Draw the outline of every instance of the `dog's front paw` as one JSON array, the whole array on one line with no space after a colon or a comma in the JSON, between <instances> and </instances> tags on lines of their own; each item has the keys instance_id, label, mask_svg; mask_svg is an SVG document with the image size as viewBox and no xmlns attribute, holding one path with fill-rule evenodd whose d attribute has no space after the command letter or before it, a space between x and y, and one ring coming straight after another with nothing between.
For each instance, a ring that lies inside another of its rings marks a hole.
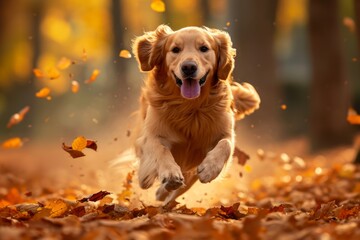
<instances>
[{"instance_id":1,"label":"dog's front paw","mask_svg":"<svg viewBox=\"0 0 360 240\"><path fill-rule=\"evenodd\" d=\"M205 158L203 162L198 166L197 171L200 182L205 183L211 182L213 180L219 175L223 167L223 164L221 164L215 160L212 159L208 157L206 158Z\"/></svg>"},{"instance_id":2,"label":"dog's front paw","mask_svg":"<svg viewBox=\"0 0 360 240\"><path fill-rule=\"evenodd\" d=\"M173 166L174 167L169 167L160 171L160 180L162 184L163 187L168 191L176 190L184 185L184 178L181 171L180 167L176 166L177 167Z\"/></svg>"}]
</instances>

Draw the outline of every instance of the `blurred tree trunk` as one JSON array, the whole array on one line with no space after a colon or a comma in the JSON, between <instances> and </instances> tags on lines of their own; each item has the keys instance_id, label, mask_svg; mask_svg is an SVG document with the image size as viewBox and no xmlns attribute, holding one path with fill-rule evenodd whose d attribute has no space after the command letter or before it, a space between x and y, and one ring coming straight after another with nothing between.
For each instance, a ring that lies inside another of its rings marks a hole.
<instances>
[{"instance_id":1,"label":"blurred tree trunk","mask_svg":"<svg viewBox=\"0 0 360 240\"><path fill-rule=\"evenodd\" d=\"M309 3L309 27L310 49L312 64L312 69L310 119L310 130L312 149L314 150L331 147L340 144L346 143L349 139L348 123L346 121L347 110L349 106L349 94L348 87L345 76L344 65L341 47L340 32L338 17L338 4L337 0L311 0Z\"/></svg>"},{"instance_id":2,"label":"blurred tree trunk","mask_svg":"<svg viewBox=\"0 0 360 240\"><path fill-rule=\"evenodd\" d=\"M356 28L357 36L358 54L358 61L360 61L360 0L354 0L355 18ZM360 164L360 146L357 146L358 149L357 154L354 160L354 163L359 164Z\"/></svg>"},{"instance_id":3,"label":"blurred tree trunk","mask_svg":"<svg viewBox=\"0 0 360 240\"><path fill-rule=\"evenodd\" d=\"M355 17L356 28L357 34L358 51L358 58L360 62L360 60L360 29L360 0L354 0Z\"/></svg>"},{"instance_id":4,"label":"blurred tree trunk","mask_svg":"<svg viewBox=\"0 0 360 240\"><path fill-rule=\"evenodd\" d=\"M119 57L119 54L122 49L124 49L124 33L123 35L124 29L122 15L122 11L121 0L111 0L111 7L110 5L111 10L113 39L113 54L114 78L115 84L111 87L113 87L113 95L118 95L121 101L127 101L128 97L127 70L127 60Z\"/></svg>"},{"instance_id":5,"label":"blurred tree trunk","mask_svg":"<svg viewBox=\"0 0 360 240\"><path fill-rule=\"evenodd\" d=\"M231 0L229 3L229 9L231 20L229 29L232 33L232 37L234 46L237 50L236 65L234 73L234 80L242 82L248 82L254 85L258 92L261 98L261 105L259 110L249 117L245 119L249 126L254 124L254 132L262 143L270 142L280 136L279 118L281 101L279 84L277 80L276 60L274 54L274 41L276 12L278 3L278 0Z\"/></svg>"},{"instance_id":6,"label":"blurred tree trunk","mask_svg":"<svg viewBox=\"0 0 360 240\"><path fill-rule=\"evenodd\" d=\"M210 2L209 0L200 0L199 5L200 3L199 9L200 7L199 11L201 12L202 16L202 24L205 26L209 26L211 23L211 19L210 4L209 6Z\"/></svg>"}]
</instances>

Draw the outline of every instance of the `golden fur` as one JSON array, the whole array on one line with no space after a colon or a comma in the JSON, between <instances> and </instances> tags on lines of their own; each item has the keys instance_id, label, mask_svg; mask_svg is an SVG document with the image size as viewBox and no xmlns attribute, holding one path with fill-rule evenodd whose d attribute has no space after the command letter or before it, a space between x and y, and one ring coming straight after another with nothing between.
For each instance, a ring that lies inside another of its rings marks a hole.
<instances>
[{"instance_id":1,"label":"golden fur","mask_svg":"<svg viewBox=\"0 0 360 240\"><path fill-rule=\"evenodd\" d=\"M195 27L189 27L174 31L166 25L161 25L154 31L148 32L134 40L133 51L139 63L140 69L148 73L140 100L140 110L142 121L141 131L135 145L137 156L140 160L139 173L139 182L141 187L146 189L153 185L157 177L161 183L156 195L158 200L169 202L187 190L198 179L204 183L210 182L218 176L226 163L231 159L234 149L234 120L241 119L245 114L249 114L259 107L260 99L254 88L248 83L241 85L232 81L231 74L233 70L235 51L232 47L231 39L227 33L219 30ZM189 77L184 77L184 64L190 62L197 67L195 72ZM201 88L195 87L191 84L200 84ZM189 80L189 86L184 82Z\"/></svg>"}]
</instances>

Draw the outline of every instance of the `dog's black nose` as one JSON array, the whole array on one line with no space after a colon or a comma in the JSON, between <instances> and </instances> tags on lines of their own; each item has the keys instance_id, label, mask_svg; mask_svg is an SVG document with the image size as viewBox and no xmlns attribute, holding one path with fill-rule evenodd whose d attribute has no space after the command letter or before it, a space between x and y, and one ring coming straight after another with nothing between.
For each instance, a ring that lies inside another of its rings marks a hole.
<instances>
[{"instance_id":1,"label":"dog's black nose","mask_svg":"<svg viewBox=\"0 0 360 240\"><path fill-rule=\"evenodd\" d=\"M181 67L182 73L184 77L191 77L197 70L197 64L193 61L186 61L182 63Z\"/></svg>"}]
</instances>

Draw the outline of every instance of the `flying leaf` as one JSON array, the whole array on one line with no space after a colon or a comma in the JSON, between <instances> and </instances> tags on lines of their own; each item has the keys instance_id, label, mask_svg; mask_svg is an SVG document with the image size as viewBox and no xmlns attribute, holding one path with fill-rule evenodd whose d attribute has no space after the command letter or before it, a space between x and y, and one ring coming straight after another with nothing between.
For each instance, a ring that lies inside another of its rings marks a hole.
<instances>
[{"instance_id":1,"label":"flying leaf","mask_svg":"<svg viewBox=\"0 0 360 240\"><path fill-rule=\"evenodd\" d=\"M119 54L120 57L125 58L131 58L131 55L129 51L127 50L121 50Z\"/></svg>"},{"instance_id":2,"label":"flying leaf","mask_svg":"<svg viewBox=\"0 0 360 240\"><path fill-rule=\"evenodd\" d=\"M62 57L57 64L57 68L59 68L61 70L67 69L72 63L73 62L69 59L65 57Z\"/></svg>"},{"instance_id":3,"label":"flying leaf","mask_svg":"<svg viewBox=\"0 0 360 240\"><path fill-rule=\"evenodd\" d=\"M74 81L71 82L71 90L73 93L77 93L79 90L80 86L78 82L74 80Z\"/></svg>"},{"instance_id":4,"label":"flying leaf","mask_svg":"<svg viewBox=\"0 0 360 240\"><path fill-rule=\"evenodd\" d=\"M49 68L47 72L47 76L52 80L56 79L60 77L60 73L56 67L52 67L50 68Z\"/></svg>"},{"instance_id":5,"label":"flying leaf","mask_svg":"<svg viewBox=\"0 0 360 240\"><path fill-rule=\"evenodd\" d=\"M354 109L350 108L349 108L347 117L347 121L351 124L356 125L360 125L360 116Z\"/></svg>"},{"instance_id":6,"label":"flying leaf","mask_svg":"<svg viewBox=\"0 0 360 240\"><path fill-rule=\"evenodd\" d=\"M39 69L33 69L33 74L34 72L35 77L39 78L43 78L45 76L43 72Z\"/></svg>"},{"instance_id":7,"label":"flying leaf","mask_svg":"<svg viewBox=\"0 0 360 240\"><path fill-rule=\"evenodd\" d=\"M96 142L92 140L88 140L84 137L80 136L82 137L78 137L72 142L72 146L67 146L64 142L62 145L63 150L69 153L73 158L77 158L85 156L85 154L81 151L85 148L88 148L93 150L95 151L97 150L97 146Z\"/></svg>"},{"instance_id":8,"label":"flying leaf","mask_svg":"<svg viewBox=\"0 0 360 240\"><path fill-rule=\"evenodd\" d=\"M238 163L243 166L246 164L247 160L251 159L250 158L249 155L242 151L237 147L235 147L233 155L235 157L238 159Z\"/></svg>"},{"instance_id":9,"label":"flying leaf","mask_svg":"<svg viewBox=\"0 0 360 240\"><path fill-rule=\"evenodd\" d=\"M165 12L165 3L163 1L159 0L153 0L150 6L152 10L156 11L157 12L161 12L159 13Z\"/></svg>"},{"instance_id":10,"label":"flying leaf","mask_svg":"<svg viewBox=\"0 0 360 240\"><path fill-rule=\"evenodd\" d=\"M13 137L15 138L11 138L7 140L2 143L2 147L6 149L15 148L20 148L23 144L23 143L22 139L18 137Z\"/></svg>"},{"instance_id":11,"label":"flying leaf","mask_svg":"<svg viewBox=\"0 0 360 240\"><path fill-rule=\"evenodd\" d=\"M74 150L81 151L86 148L87 144L87 141L85 137L81 136L77 137L77 138L73 140L72 145L72 149Z\"/></svg>"},{"instance_id":12,"label":"flying leaf","mask_svg":"<svg viewBox=\"0 0 360 240\"><path fill-rule=\"evenodd\" d=\"M77 201L84 203L82 202L86 202L90 201L94 202L98 201L102 199L106 196L110 194L110 192L104 191L100 191L96 193L91 195L91 196L83 198Z\"/></svg>"},{"instance_id":13,"label":"flying leaf","mask_svg":"<svg viewBox=\"0 0 360 240\"><path fill-rule=\"evenodd\" d=\"M44 98L48 97L51 91L48 87L45 87L41 89L36 93L36 97L39 98Z\"/></svg>"},{"instance_id":14,"label":"flying leaf","mask_svg":"<svg viewBox=\"0 0 360 240\"><path fill-rule=\"evenodd\" d=\"M29 112L30 108L29 106L26 106L17 113L13 114L9 121L7 125L7 128L10 128L15 125L20 123L24 118L27 113Z\"/></svg>"},{"instance_id":15,"label":"flying leaf","mask_svg":"<svg viewBox=\"0 0 360 240\"><path fill-rule=\"evenodd\" d=\"M100 73L101 72L97 69L93 70L92 74L89 79L88 79L84 82L88 84L94 82Z\"/></svg>"},{"instance_id":16,"label":"flying leaf","mask_svg":"<svg viewBox=\"0 0 360 240\"><path fill-rule=\"evenodd\" d=\"M354 33L356 29L356 25L353 19L349 17L344 17L343 19L343 23L345 27L350 31L348 32Z\"/></svg>"}]
</instances>

